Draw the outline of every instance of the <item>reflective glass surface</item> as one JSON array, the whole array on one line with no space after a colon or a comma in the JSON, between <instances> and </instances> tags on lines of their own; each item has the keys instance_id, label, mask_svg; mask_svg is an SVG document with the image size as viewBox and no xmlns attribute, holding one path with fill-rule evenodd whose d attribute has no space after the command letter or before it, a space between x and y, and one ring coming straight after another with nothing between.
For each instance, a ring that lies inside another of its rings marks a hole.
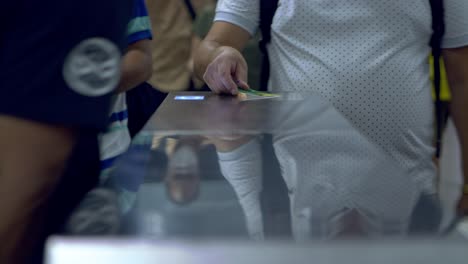
<instances>
[{"instance_id":1,"label":"reflective glass surface","mask_svg":"<svg viewBox=\"0 0 468 264\"><path fill-rule=\"evenodd\" d=\"M128 223L130 232L141 235L164 238L179 237L232 237L259 240L282 238L300 241L355 237L364 238L425 236L448 232L457 220L455 212L447 208L455 205L441 202L440 187L456 190L460 188L455 184L440 185L444 177L436 175L436 167L431 157L414 157L405 153L405 144L415 148L420 146L409 141L406 133L413 128L404 128L385 140L361 127L318 95L310 93L286 93L277 98L246 100L234 97L219 96L208 93L171 94L136 139L130 150L118 164L114 177L118 186L128 191L128 197L136 193L131 219Z\"/></svg>"},{"instance_id":2,"label":"reflective glass surface","mask_svg":"<svg viewBox=\"0 0 468 264\"><path fill-rule=\"evenodd\" d=\"M281 241L288 250L298 242L313 243L322 242L340 245L340 241L360 241L368 246L380 245L384 248L404 248L405 243L387 245L388 241L412 241L416 239L435 239L442 247L432 245L420 252L429 252L429 247L445 248L455 241L466 241L461 232L455 228L459 222L455 209L461 186L456 170L437 173L438 167L430 154L434 148L422 144L412 137L412 130L417 128L405 127L397 128L392 138L385 138L352 118L350 114L338 110L324 99L314 93L283 93L279 97L266 99L223 96L200 92L170 94L139 135L135 138L129 151L118 160L111 178L112 185L118 192L118 199L123 212L123 232L133 238L144 238L153 241L218 241L227 248L231 240L241 244ZM109 246L116 241L100 244Z\"/></svg>"}]
</instances>

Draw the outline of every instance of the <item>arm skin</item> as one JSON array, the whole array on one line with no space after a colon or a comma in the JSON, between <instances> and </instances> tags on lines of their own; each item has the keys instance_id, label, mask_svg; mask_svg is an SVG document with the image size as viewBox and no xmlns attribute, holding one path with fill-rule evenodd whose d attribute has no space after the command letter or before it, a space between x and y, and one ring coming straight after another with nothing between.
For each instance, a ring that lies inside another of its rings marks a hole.
<instances>
[{"instance_id":1,"label":"arm skin","mask_svg":"<svg viewBox=\"0 0 468 264\"><path fill-rule=\"evenodd\" d=\"M247 79L247 65L244 59L240 53L247 43L251 36L247 31L233 24L225 22L215 22L206 37L199 46L195 54L195 73L198 77L203 79L214 92L219 93L228 93L237 94L237 86L244 88L248 88Z\"/></svg>"},{"instance_id":2,"label":"arm skin","mask_svg":"<svg viewBox=\"0 0 468 264\"><path fill-rule=\"evenodd\" d=\"M457 130L461 145L462 156L464 175L464 183L468 185L468 46L466 47L451 49L446 49L443 51L443 55L452 96L451 109L451 113ZM468 195L465 194L462 198L459 204L459 209L461 213L468 213Z\"/></svg>"},{"instance_id":3,"label":"arm skin","mask_svg":"<svg viewBox=\"0 0 468 264\"><path fill-rule=\"evenodd\" d=\"M122 59L121 70L121 79L118 87L115 93L125 92L133 88L146 81L151 77L152 71L151 44L151 40L145 39L146 40L141 40L129 45L128 49Z\"/></svg>"}]
</instances>

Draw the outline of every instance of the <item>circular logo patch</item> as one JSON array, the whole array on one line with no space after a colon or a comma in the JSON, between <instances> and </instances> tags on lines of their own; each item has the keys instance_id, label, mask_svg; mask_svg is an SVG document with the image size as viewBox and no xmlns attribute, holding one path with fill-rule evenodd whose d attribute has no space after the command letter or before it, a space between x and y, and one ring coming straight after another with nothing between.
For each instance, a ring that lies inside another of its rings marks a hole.
<instances>
[{"instance_id":1,"label":"circular logo patch","mask_svg":"<svg viewBox=\"0 0 468 264\"><path fill-rule=\"evenodd\" d=\"M120 77L120 54L119 50L115 44L108 40L103 38L92 38L80 42L67 56L64 63L63 70L64 80L70 88L79 94L92 97L101 96L112 91L117 87Z\"/></svg>"}]
</instances>

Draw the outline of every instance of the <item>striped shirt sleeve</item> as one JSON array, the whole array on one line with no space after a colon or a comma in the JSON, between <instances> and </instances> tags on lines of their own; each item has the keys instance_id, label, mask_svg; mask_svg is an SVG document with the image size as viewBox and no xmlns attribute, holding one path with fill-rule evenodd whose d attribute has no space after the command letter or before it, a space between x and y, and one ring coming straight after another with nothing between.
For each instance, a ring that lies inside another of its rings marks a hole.
<instances>
[{"instance_id":1,"label":"striped shirt sleeve","mask_svg":"<svg viewBox=\"0 0 468 264\"><path fill-rule=\"evenodd\" d=\"M141 40L148 39L152 39L150 20L149 18L147 9L145 5L144 0L134 0L134 6L133 15L131 20L128 25L127 32L127 38L128 44L131 44Z\"/></svg>"}]
</instances>

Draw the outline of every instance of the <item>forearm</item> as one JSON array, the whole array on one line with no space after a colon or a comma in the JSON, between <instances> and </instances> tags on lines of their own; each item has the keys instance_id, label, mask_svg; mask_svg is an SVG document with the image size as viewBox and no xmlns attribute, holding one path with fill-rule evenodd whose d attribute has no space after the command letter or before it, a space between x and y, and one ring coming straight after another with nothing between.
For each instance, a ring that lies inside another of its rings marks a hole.
<instances>
[{"instance_id":1,"label":"forearm","mask_svg":"<svg viewBox=\"0 0 468 264\"><path fill-rule=\"evenodd\" d=\"M452 92L451 113L455 126L456 126L458 135L460 140L462 155L464 175L464 180L465 184L468 184L468 83L460 83L452 88Z\"/></svg>"},{"instance_id":2,"label":"forearm","mask_svg":"<svg viewBox=\"0 0 468 264\"><path fill-rule=\"evenodd\" d=\"M464 178L466 183L468 183L468 102L468 47L455 49L449 49L444 51L444 58L452 96L451 107L451 113L460 141L463 160Z\"/></svg>"},{"instance_id":3,"label":"forearm","mask_svg":"<svg viewBox=\"0 0 468 264\"><path fill-rule=\"evenodd\" d=\"M223 175L233 188L239 200L239 202L244 212L248 232L251 237L256 240L262 240L264 236L263 227L263 221L260 200L260 194L262 190L262 162L261 147L257 139L253 139L227 152L220 152L218 148L218 154L221 171Z\"/></svg>"},{"instance_id":4,"label":"forearm","mask_svg":"<svg viewBox=\"0 0 468 264\"><path fill-rule=\"evenodd\" d=\"M119 85L116 91L118 93L125 92L133 88L146 81L151 77L152 71L152 61L150 49L145 43L145 47L141 47L141 45L131 46L125 54L122 59L121 66L121 77ZM149 40L144 40L147 41L149 42Z\"/></svg>"},{"instance_id":5,"label":"forearm","mask_svg":"<svg viewBox=\"0 0 468 264\"><path fill-rule=\"evenodd\" d=\"M216 145L220 164L221 172L226 179L233 187L241 203L253 204L250 200L254 200L259 198L258 196L262 189L262 163L261 146L258 139L253 138L240 145L235 146L233 145L231 149L222 151Z\"/></svg>"},{"instance_id":6,"label":"forearm","mask_svg":"<svg viewBox=\"0 0 468 264\"><path fill-rule=\"evenodd\" d=\"M195 68L194 66L195 73L198 78L202 79L207 67L222 51L222 47L231 47L241 52L250 38L249 33L236 25L225 22L215 22L204 40L200 44L197 49L194 56L195 62Z\"/></svg>"},{"instance_id":7,"label":"forearm","mask_svg":"<svg viewBox=\"0 0 468 264\"><path fill-rule=\"evenodd\" d=\"M194 55L194 70L195 76L201 80L203 80L203 76L208 66L219 53L219 49L222 45L216 41L210 40L203 40L198 47Z\"/></svg>"}]
</instances>

